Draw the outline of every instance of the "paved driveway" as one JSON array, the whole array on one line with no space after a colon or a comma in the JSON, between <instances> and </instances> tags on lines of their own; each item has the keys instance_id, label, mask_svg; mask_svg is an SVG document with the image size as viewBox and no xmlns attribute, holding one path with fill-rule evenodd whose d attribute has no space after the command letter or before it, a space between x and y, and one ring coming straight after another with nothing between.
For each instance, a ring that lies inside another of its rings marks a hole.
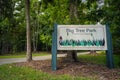
<instances>
[{"instance_id":1,"label":"paved driveway","mask_svg":"<svg viewBox=\"0 0 120 80\"><path fill-rule=\"evenodd\" d=\"M25 62L26 60L26 58L8 58L6 59L0 59L0 65L5 64L13 63L20 62ZM51 55L47 55L49 56L41 56L33 57L33 60L44 60L51 59ZM64 54L58 54L57 57L64 57L66 55Z\"/></svg>"},{"instance_id":2,"label":"paved driveway","mask_svg":"<svg viewBox=\"0 0 120 80\"><path fill-rule=\"evenodd\" d=\"M5 64L13 63L20 62L25 62L26 60L26 58L8 58L6 59L0 59L0 65ZM33 57L33 60L44 60L51 59L51 55L47 55L49 56L41 56ZM66 54L58 54L57 57L65 57ZM81 53L77 53L77 55L86 54L90 53L88 52L85 52Z\"/></svg>"}]
</instances>

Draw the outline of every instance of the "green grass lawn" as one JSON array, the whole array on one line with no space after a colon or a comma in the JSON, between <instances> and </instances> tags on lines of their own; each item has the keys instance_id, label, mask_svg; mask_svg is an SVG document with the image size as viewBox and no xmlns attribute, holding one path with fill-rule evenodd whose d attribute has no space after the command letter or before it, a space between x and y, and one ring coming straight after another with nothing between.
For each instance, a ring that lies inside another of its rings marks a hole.
<instances>
[{"instance_id":1,"label":"green grass lawn","mask_svg":"<svg viewBox=\"0 0 120 80\"><path fill-rule=\"evenodd\" d=\"M104 52L101 53L97 53L99 54L94 56L89 54L81 55L78 56L79 60L86 61L92 63L100 64L105 65L106 65L106 56ZM119 61L120 63L120 56L119 55L115 55L113 56L114 62L114 64L116 68L119 68L120 66Z\"/></svg>"},{"instance_id":2,"label":"green grass lawn","mask_svg":"<svg viewBox=\"0 0 120 80\"><path fill-rule=\"evenodd\" d=\"M39 71L36 70L28 67L19 67L12 64L8 64L10 65L1 65L0 68L0 80L94 80L92 78L80 77L73 77L69 75L53 75Z\"/></svg>"},{"instance_id":3,"label":"green grass lawn","mask_svg":"<svg viewBox=\"0 0 120 80\"><path fill-rule=\"evenodd\" d=\"M94 78L84 77L73 77L69 75L54 75L46 73L45 73L41 71L36 70L29 67L24 67L16 66L13 64L8 64L6 65L0 65L0 80L94 80ZM79 57L79 60L87 62L99 64L106 65L106 55L103 53L100 54L96 56L90 55L89 54L81 55L77 56ZM114 62L116 67L120 68L120 67L118 67L119 60L119 56L118 55L114 55ZM39 56L40 54L34 54L34 56ZM46 53L42 53L41 52L41 56L45 54ZM48 55L47 52L46 55Z\"/></svg>"},{"instance_id":4,"label":"green grass lawn","mask_svg":"<svg viewBox=\"0 0 120 80\"><path fill-rule=\"evenodd\" d=\"M22 58L26 57L26 53L25 52L21 52L21 53L12 54L0 55L0 59L5 58ZM46 52L39 52L37 53L32 53L33 56L43 56L50 55L50 53Z\"/></svg>"}]
</instances>

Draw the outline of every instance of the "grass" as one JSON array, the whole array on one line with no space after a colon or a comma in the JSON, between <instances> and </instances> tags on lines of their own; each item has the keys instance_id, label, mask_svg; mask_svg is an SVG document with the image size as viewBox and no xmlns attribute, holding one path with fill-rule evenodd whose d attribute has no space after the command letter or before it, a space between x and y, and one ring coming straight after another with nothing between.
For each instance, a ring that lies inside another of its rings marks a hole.
<instances>
[{"instance_id":1,"label":"grass","mask_svg":"<svg viewBox=\"0 0 120 80\"><path fill-rule=\"evenodd\" d=\"M90 54L79 55L78 58L83 61L87 61L93 63L99 64L106 65L106 57L105 52L99 52L97 56L89 55ZM7 58L22 58L26 57L26 53L24 52L20 53L18 53L10 55L0 55L0 59ZM115 55L113 56L115 67L120 67L120 63L119 65L120 61L120 56L119 55ZM50 55L50 53L46 52L39 52L37 53L33 53L33 56L43 56Z\"/></svg>"},{"instance_id":2,"label":"grass","mask_svg":"<svg viewBox=\"0 0 120 80\"><path fill-rule=\"evenodd\" d=\"M43 71L38 71L34 69L27 67L22 67L16 66L12 64L7 64L9 65L1 65L0 68L0 80L93 80L95 79L84 77L73 77L69 75L52 75L47 73L41 72Z\"/></svg>"},{"instance_id":3,"label":"grass","mask_svg":"<svg viewBox=\"0 0 120 80\"><path fill-rule=\"evenodd\" d=\"M90 78L92 77L76 77L74 76L75 77L66 74L64 75L54 75L46 73L45 73L41 71L36 70L29 67L24 67L16 66L13 64L9 64L5 65L0 65L0 80L95 80L95 79L94 77ZM106 56L104 52L103 53L99 53L99 55L95 56L87 54L83 55L79 55L79 59L83 61L87 61L87 62L99 64L106 65ZM116 67L120 66L118 65L120 60L120 58L119 60L120 56L116 55L114 55L114 62ZM35 56L39 56L39 54L34 54ZM41 57L42 55L42 54L44 55L45 53L41 53Z\"/></svg>"},{"instance_id":4,"label":"grass","mask_svg":"<svg viewBox=\"0 0 120 80\"><path fill-rule=\"evenodd\" d=\"M106 56L104 55L99 55L95 56L97 55L93 56L95 55L86 54L84 55L79 55L79 59L83 61L86 61L92 63L103 64L104 65L106 61Z\"/></svg>"},{"instance_id":5,"label":"grass","mask_svg":"<svg viewBox=\"0 0 120 80\"><path fill-rule=\"evenodd\" d=\"M116 68L120 68L120 55L114 55L114 63Z\"/></svg>"},{"instance_id":6,"label":"grass","mask_svg":"<svg viewBox=\"0 0 120 80\"><path fill-rule=\"evenodd\" d=\"M26 57L26 53L25 52L21 52L21 53L12 54L0 55L0 59L7 58L22 58ZM39 53L34 53L31 55L36 56L43 56L50 55L50 53L46 52L37 52Z\"/></svg>"},{"instance_id":7,"label":"grass","mask_svg":"<svg viewBox=\"0 0 120 80\"><path fill-rule=\"evenodd\" d=\"M80 60L88 62L97 64L106 65L106 57L105 52L101 52L103 53L97 53L99 54L94 56L94 55L87 54L83 55L79 55L78 57ZM120 63L119 65L120 60L120 56L118 55L114 55L113 58L115 67L118 68L120 67Z\"/></svg>"}]
</instances>

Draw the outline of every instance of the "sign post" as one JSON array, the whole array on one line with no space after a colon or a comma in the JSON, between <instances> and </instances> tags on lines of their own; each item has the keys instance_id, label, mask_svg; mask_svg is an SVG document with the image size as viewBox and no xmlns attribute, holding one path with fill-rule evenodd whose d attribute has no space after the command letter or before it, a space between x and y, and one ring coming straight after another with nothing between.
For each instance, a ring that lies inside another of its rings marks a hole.
<instances>
[{"instance_id":1,"label":"sign post","mask_svg":"<svg viewBox=\"0 0 120 80\"><path fill-rule=\"evenodd\" d=\"M57 70L57 24L55 24L54 27L54 32L52 34L52 70L55 70L53 71Z\"/></svg>"},{"instance_id":2,"label":"sign post","mask_svg":"<svg viewBox=\"0 0 120 80\"><path fill-rule=\"evenodd\" d=\"M107 67L111 69L114 68L113 55L112 42L112 37L110 31L109 26L110 25L106 24L106 31L107 39L107 43L108 49L106 51L106 59Z\"/></svg>"}]
</instances>

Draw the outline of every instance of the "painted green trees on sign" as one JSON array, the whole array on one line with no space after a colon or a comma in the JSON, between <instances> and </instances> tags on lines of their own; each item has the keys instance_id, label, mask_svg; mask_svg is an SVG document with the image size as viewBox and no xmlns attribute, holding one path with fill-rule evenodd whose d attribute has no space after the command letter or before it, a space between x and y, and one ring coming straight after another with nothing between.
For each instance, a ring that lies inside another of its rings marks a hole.
<instances>
[{"instance_id":1,"label":"painted green trees on sign","mask_svg":"<svg viewBox=\"0 0 120 80\"><path fill-rule=\"evenodd\" d=\"M59 42L60 45L63 46L104 46L105 44L104 45L105 40L104 39L102 40L74 40L70 39L72 40L64 40Z\"/></svg>"}]
</instances>

